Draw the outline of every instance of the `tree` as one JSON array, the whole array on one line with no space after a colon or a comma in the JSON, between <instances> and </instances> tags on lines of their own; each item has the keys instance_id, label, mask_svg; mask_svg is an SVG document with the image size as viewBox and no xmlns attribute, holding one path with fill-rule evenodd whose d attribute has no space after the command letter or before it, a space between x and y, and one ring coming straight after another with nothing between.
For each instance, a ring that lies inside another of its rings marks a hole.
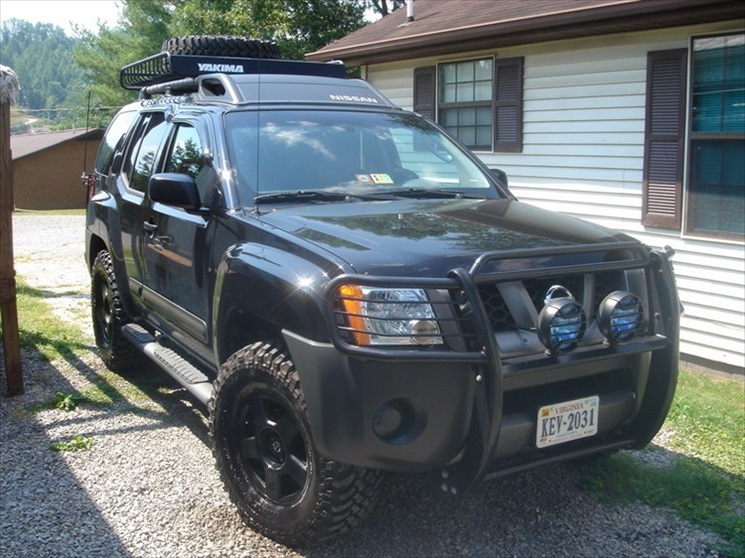
<instances>
[{"instance_id":1,"label":"tree","mask_svg":"<svg viewBox=\"0 0 745 558\"><path fill-rule=\"evenodd\" d=\"M248 36L278 42L284 58L293 59L303 59L305 53L321 48L332 41L340 38L364 25L364 2L349 0L186 0L175 10L172 29L174 35L205 34L224 34Z\"/></svg>"},{"instance_id":2,"label":"tree","mask_svg":"<svg viewBox=\"0 0 745 558\"><path fill-rule=\"evenodd\" d=\"M405 0L365 0L366 4L375 11L382 16L385 16L394 11L400 8L405 4Z\"/></svg>"},{"instance_id":3,"label":"tree","mask_svg":"<svg viewBox=\"0 0 745 558\"><path fill-rule=\"evenodd\" d=\"M21 20L11 19L3 23L0 33L0 63L14 69L22 88L17 99L19 107L33 110L35 118L56 118L64 112L56 109L79 107L85 91L85 78L70 55L75 41L68 37L61 28L49 24L33 23Z\"/></svg>"},{"instance_id":4,"label":"tree","mask_svg":"<svg viewBox=\"0 0 745 558\"><path fill-rule=\"evenodd\" d=\"M109 107L114 107L105 113L104 120L110 119L116 108L135 99L138 93L124 90L119 83L119 71L123 66L156 53L160 51L162 42L170 36L169 28L173 12L179 2L160 0L124 0L122 14L116 27L110 29L103 24L96 34L78 28L79 42L73 52L75 60L86 72L91 84L91 89L94 105Z\"/></svg>"}]
</instances>

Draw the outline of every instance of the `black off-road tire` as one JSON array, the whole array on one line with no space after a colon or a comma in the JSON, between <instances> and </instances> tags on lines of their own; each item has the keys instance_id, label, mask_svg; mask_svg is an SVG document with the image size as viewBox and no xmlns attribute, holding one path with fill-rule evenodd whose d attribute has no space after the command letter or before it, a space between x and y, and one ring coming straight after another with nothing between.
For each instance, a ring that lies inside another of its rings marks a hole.
<instances>
[{"instance_id":1,"label":"black off-road tire","mask_svg":"<svg viewBox=\"0 0 745 558\"><path fill-rule=\"evenodd\" d=\"M185 55L256 58L271 59L280 59L280 47L275 43L239 36L223 36L197 35L172 38L164 41L162 45L162 50L175 55Z\"/></svg>"},{"instance_id":2,"label":"black off-road tire","mask_svg":"<svg viewBox=\"0 0 745 558\"><path fill-rule=\"evenodd\" d=\"M140 366L146 361L146 357L122 334L121 327L129 322L129 318L123 306L115 278L113 266L110 255L107 251L103 250L96 255L91 272L91 312L95 341L104 364L112 371L126 371Z\"/></svg>"},{"instance_id":3,"label":"black off-road tire","mask_svg":"<svg viewBox=\"0 0 745 558\"><path fill-rule=\"evenodd\" d=\"M268 537L291 547L310 547L321 543L346 532L363 520L374 504L381 478L380 472L342 464L324 458L317 452L310 429L303 395L294 365L285 351L266 343L257 343L239 350L222 366L209 405L213 451L223 483L245 522L252 528Z\"/></svg>"}]
</instances>

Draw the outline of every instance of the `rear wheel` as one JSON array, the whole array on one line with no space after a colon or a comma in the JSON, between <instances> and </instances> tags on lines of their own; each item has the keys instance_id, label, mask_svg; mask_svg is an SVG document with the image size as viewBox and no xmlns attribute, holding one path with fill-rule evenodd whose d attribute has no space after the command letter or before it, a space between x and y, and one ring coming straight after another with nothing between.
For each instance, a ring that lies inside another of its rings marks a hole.
<instances>
[{"instance_id":1,"label":"rear wheel","mask_svg":"<svg viewBox=\"0 0 745 558\"><path fill-rule=\"evenodd\" d=\"M280 50L278 45L274 43L240 36L224 36L196 35L192 36L177 37L165 40L162 45L162 50L171 54L178 55L218 56L223 57L242 57L272 59L280 59Z\"/></svg>"},{"instance_id":2,"label":"rear wheel","mask_svg":"<svg viewBox=\"0 0 745 558\"><path fill-rule=\"evenodd\" d=\"M380 472L336 463L319 455L313 441L297 373L288 355L273 345L258 343L239 350L224 364L214 386L213 396L209 404L214 453L221 476L230 496L248 525L270 538L291 546L312 546L344 533L361 521L372 508L380 481Z\"/></svg>"},{"instance_id":3,"label":"rear wheel","mask_svg":"<svg viewBox=\"0 0 745 558\"><path fill-rule=\"evenodd\" d=\"M125 338L120 328L130 320L124 309L115 278L113 266L109 253L103 249L97 254L92 267L91 276L91 306L94 337L101 357L105 365L111 370L120 371L131 369L145 362L145 356Z\"/></svg>"}]
</instances>

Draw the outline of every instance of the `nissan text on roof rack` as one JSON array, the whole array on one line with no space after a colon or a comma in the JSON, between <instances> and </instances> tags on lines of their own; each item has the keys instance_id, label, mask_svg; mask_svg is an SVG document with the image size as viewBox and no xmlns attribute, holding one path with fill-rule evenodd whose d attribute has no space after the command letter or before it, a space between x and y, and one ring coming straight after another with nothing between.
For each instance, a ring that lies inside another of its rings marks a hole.
<instances>
[{"instance_id":1,"label":"nissan text on roof rack","mask_svg":"<svg viewBox=\"0 0 745 558\"><path fill-rule=\"evenodd\" d=\"M290 546L311 546L348 532L370 511L386 472L432 473L434 489L458 495L485 481L534 467L645 446L661 428L674 394L677 375L679 305L668 251L656 251L623 234L519 202L509 191L504 173L490 170L433 122L397 107L365 81L347 78L344 65L280 60L275 45L243 38L196 36L166 40L162 52L121 69L121 85L141 91L139 100L121 109L108 128L89 181L85 254L92 278L92 316L97 347L108 368L126 373L150 358L207 407L215 460L226 489L248 526Z\"/></svg>"}]
</instances>

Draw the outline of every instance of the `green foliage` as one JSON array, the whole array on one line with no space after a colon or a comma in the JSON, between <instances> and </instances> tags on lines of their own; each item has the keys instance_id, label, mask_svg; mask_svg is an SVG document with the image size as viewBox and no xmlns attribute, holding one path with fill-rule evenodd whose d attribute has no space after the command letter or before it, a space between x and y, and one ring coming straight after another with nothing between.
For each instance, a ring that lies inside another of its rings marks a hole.
<instances>
[{"instance_id":1,"label":"green foliage","mask_svg":"<svg viewBox=\"0 0 745 558\"><path fill-rule=\"evenodd\" d=\"M64 451L70 452L77 451L81 451L89 449L93 442L93 438L88 438L81 435L77 435L69 441L64 441L53 443L50 447L55 451L61 452Z\"/></svg>"},{"instance_id":2,"label":"green foliage","mask_svg":"<svg viewBox=\"0 0 745 558\"><path fill-rule=\"evenodd\" d=\"M304 55L348 34L362 26L365 3L351 0L186 0L174 11L171 31L174 36L197 34L216 34L241 35L274 41L281 47L283 59L303 59Z\"/></svg>"},{"instance_id":3,"label":"green foliage","mask_svg":"<svg viewBox=\"0 0 745 558\"><path fill-rule=\"evenodd\" d=\"M394 11L404 6L405 4L405 0L365 0L365 5L373 10L381 16L385 16Z\"/></svg>"},{"instance_id":4,"label":"green foliage","mask_svg":"<svg viewBox=\"0 0 745 558\"><path fill-rule=\"evenodd\" d=\"M43 123L58 128L82 127L87 124L91 127L106 127L119 107L136 99L138 92L126 91L119 85L119 71L123 66L159 52L163 41L173 36L220 34L248 36L278 42L285 59L303 59L304 55L350 33L363 25L365 8L371 7L381 13L401 4L399 0L123 0L119 23L115 27L100 26L96 33L79 28L75 29L76 37L67 37L62 29L48 24L34 24L14 19L4 23L0 35L0 62L15 69L22 86L18 106L45 112L28 113L28 117L46 119ZM16 133L26 131L22 125L14 129ZM89 91L91 112L87 112Z\"/></svg>"},{"instance_id":5,"label":"green foliage","mask_svg":"<svg viewBox=\"0 0 745 558\"><path fill-rule=\"evenodd\" d=\"M85 105L84 101L86 80L72 58L71 54L75 41L66 35L63 30L50 24L32 23L15 19L10 19L2 24L0 31L0 63L12 68L17 75L21 88L16 100L18 105L34 112L27 112L28 118L57 121L63 118L74 119L81 127L85 121Z\"/></svg>"},{"instance_id":6,"label":"green foliage","mask_svg":"<svg viewBox=\"0 0 745 558\"><path fill-rule=\"evenodd\" d=\"M95 106L114 107L100 116L102 120L109 121L117 108L136 99L138 93L125 90L119 85L119 70L126 65L160 51L163 40L169 37L169 26L173 8L173 2L146 0L124 0L123 5L122 17L117 27L111 28L102 25L96 34L86 31L79 31L79 40L73 52L74 59L89 77Z\"/></svg>"},{"instance_id":7,"label":"green foliage","mask_svg":"<svg viewBox=\"0 0 745 558\"><path fill-rule=\"evenodd\" d=\"M78 408L78 402L79 398L75 394L58 391L55 395L53 399L52 404L54 408L66 411L72 411Z\"/></svg>"}]
</instances>

